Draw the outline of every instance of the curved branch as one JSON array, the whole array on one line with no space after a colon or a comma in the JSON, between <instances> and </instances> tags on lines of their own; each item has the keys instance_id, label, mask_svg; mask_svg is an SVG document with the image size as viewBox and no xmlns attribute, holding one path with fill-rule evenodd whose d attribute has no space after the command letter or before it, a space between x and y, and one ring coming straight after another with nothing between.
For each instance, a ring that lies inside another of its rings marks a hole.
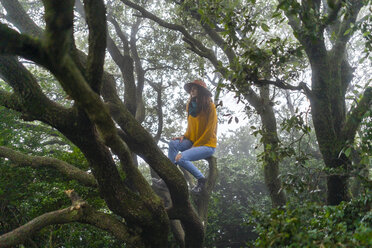
<instances>
[{"instance_id":1,"label":"curved branch","mask_svg":"<svg viewBox=\"0 0 372 248\"><path fill-rule=\"evenodd\" d=\"M344 139L347 141L353 142L356 132L363 118L364 114L368 111L372 111L371 107L372 101L372 87L368 87L365 91L363 95L356 108L351 112L349 114L347 118L343 129L342 132Z\"/></svg>"},{"instance_id":2,"label":"curved branch","mask_svg":"<svg viewBox=\"0 0 372 248\"><path fill-rule=\"evenodd\" d=\"M0 24L0 54L11 55L19 55L23 57L34 61L39 64L44 64L46 63L43 58L47 56L43 50L41 41L37 39L31 37L27 35L21 34L4 24Z\"/></svg>"},{"instance_id":3,"label":"curved branch","mask_svg":"<svg viewBox=\"0 0 372 248\"><path fill-rule=\"evenodd\" d=\"M274 81L263 79L256 79L258 80L254 80L254 84L255 84L258 86L269 85L273 85L279 88L283 89L292 90L296 90L298 91L303 90L304 92L308 97L309 98L311 98L313 93L312 92L304 82L300 82L297 86L291 85L285 82L286 81L278 80Z\"/></svg>"},{"instance_id":4,"label":"curved branch","mask_svg":"<svg viewBox=\"0 0 372 248\"><path fill-rule=\"evenodd\" d=\"M13 95L3 92L0 93L6 98L0 100L0 104L6 106L22 113L28 117L27 120L33 120L37 119L47 123L55 127L60 125L70 119L70 113L68 109L48 99L44 94L33 76L22 64L17 61L15 57L9 56L0 56L0 76L13 88L15 93Z\"/></svg>"},{"instance_id":5,"label":"curved branch","mask_svg":"<svg viewBox=\"0 0 372 248\"><path fill-rule=\"evenodd\" d=\"M21 111L23 106L22 103L22 102L19 97L18 97L13 93L14 94L1 90L0 91L0 105L10 109L15 110L20 112Z\"/></svg>"},{"instance_id":6,"label":"curved branch","mask_svg":"<svg viewBox=\"0 0 372 248\"><path fill-rule=\"evenodd\" d=\"M110 232L120 239L128 243L132 247L141 247L143 246L138 235L134 235L123 223L109 215L96 211L84 201L72 190L64 192L68 195L72 202L72 206L67 208L47 213L37 217L24 225L10 232L0 236L0 247L11 247L20 244L40 230L45 227L54 224L63 224L75 222L87 223L95 226Z\"/></svg>"},{"instance_id":7,"label":"curved branch","mask_svg":"<svg viewBox=\"0 0 372 248\"><path fill-rule=\"evenodd\" d=\"M119 37L121 41L123 44L124 50L124 54L129 54L129 50L130 50L129 46L129 42L127 37L126 35L121 29L118 23L114 17L110 15L108 17L108 21L110 21L113 25L115 29L116 33Z\"/></svg>"},{"instance_id":8,"label":"curved branch","mask_svg":"<svg viewBox=\"0 0 372 248\"><path fill-rule=\"evenodd\" d=\"M88 174L84 171L79 169L72 165L58 159L46 157L38 156L34 156L26 155L22 153L6 147L0 145L0 157L8 158L10 160L14 163L20 166L30 166L34 168L43 167L51 167L55 169L61 173L65 176L70 179L74 179L87 186L93 187L97 187L97 183L95 179L92 175Z\"/></svg>"}]
</instances>

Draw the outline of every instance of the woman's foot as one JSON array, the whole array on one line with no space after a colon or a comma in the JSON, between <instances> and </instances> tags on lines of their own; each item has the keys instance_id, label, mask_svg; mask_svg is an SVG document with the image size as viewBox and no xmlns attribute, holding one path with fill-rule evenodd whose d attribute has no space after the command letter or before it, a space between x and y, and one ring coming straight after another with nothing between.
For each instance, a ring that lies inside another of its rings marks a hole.
<instances>
[{"instance_id":1,"label":"woman's foot","mask_svg":"<svg viewBox=\"0 0 372 248\"><path fill-rule=\"evenodd\" d=\"M152 182L154 186L160 189L167 189L167 187L165 183L162 179L152 178Z\"/></svg>"},{"instance_id":2,"label":"woman's foot","mask_svg":"<svg viewBox=\"0 0 372 248\"><path fill-rule=\"evenodd\" d=\"M198 179L197 185L193 188L192 188L191 192L197 194L201 193L204 190L206 181L207 181L206 178L202 178Z\"/></svg>"}]
</instances>

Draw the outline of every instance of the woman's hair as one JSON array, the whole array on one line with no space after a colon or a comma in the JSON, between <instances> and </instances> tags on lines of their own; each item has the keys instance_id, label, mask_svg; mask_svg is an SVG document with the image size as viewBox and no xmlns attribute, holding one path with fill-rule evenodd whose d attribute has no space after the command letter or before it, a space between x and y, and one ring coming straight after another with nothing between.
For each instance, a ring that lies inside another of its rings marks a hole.
<instances>
[{"instance_id":1,"label":"woman's hair","mask_svg":"<svg viewBox=\"0 0 372 248\"><path fill-rule=\"evenodd\" d=\"M197 104L197 114L201 112L202 111L206 112L209 111L210 106L210 102L212 102L212 100L210 96L206 94L205 93L203 90L199 89L198 91L198 95L196 96ZM191 97L190 97L187 103L186 108L187 113L188 113L189 107L189 105L191 101Z\"/></svg>"}]
</instances>

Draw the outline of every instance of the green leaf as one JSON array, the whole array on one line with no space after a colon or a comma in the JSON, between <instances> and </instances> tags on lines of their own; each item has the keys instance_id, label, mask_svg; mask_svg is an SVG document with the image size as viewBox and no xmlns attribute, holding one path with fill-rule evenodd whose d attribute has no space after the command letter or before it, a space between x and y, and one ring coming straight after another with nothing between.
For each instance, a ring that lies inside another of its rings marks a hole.
<instances>
[{"instance_id":1,"label":"green leaf","mask_svg":"<svg viewBox=\"0 0 372 248\"><path fill-rule=\"evenodd\" d=\"M345 157L349 157L350 154L352 150L351 147L349 147L345 150L344 154L347 156Z\"/></svg>"},{"instance_id":2,"label":"green leaf","mask_svg":"<svg viewBox=\"0 0 372 248\"><path fill-rule=\"evenodd\" d=\"M364 156L364 158L363 156L360 163L366 165L370 164L369 163L369 157L368 156Z\"/></svg>"},{"instance_id":3,"label":"green leaf","mask_svg":"<svg viewBox=\"0 0 372 248\"><path fill-rule=\"evenodd\" d=\"M268 32L270 28L269 27L267 24L263 23L262 22L261 27L265 32Z\"/></svg>"},{"instance_id":4,"label":"green leaf","mask_svg":"<svg viewBox=\"0 0 372 248\"><path fill-rule=\"evenodd\" d=\"M344 35L346 35L350 33L350 32L354 29L351 28L347 29L344 33Z\"/></svg>"}]
</instances>

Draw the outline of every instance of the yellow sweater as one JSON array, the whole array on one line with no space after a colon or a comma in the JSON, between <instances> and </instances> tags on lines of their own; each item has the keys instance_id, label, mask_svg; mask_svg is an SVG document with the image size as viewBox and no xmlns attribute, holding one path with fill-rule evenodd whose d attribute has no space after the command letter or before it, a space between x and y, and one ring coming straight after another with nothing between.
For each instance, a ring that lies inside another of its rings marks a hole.
<instances>
[{"instance_id":1,"label":"yellow sweater","mask_svg":"<svg viewBox=\"0 0 372 248\"><path fill-rule=\"evenodd\" d=\"M217 145L217 117L215 105L210 101L210 106L208 111L202 111L195 117L188 115L188 124L186 132L183 136L193 142L193 147L203 146L214 147L214 149Z\"/></svg>"}]
</instances>

